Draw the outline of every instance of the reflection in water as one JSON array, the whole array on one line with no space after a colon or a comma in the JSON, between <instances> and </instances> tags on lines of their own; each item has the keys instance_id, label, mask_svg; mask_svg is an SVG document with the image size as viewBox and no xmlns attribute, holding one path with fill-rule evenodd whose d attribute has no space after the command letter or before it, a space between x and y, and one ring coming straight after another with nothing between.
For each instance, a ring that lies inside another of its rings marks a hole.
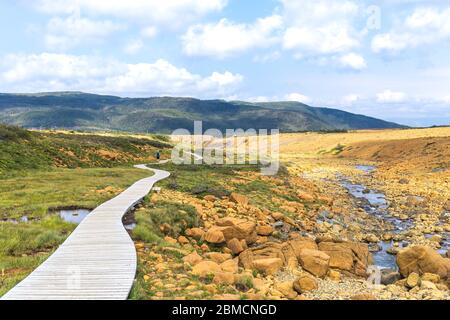
<instances>
[{"instance_id":1,"label":"reflection in water","mask_svg":"<svg viewBox=\"0 0 450 320\"><path fill-rule=\"evenodd\" d=\"M74 210L59 210L58 215L65 221L71 223L78 224L82 222L83 220L91 211L86 209L78 209Z\"/></svg>"}]
</instances>

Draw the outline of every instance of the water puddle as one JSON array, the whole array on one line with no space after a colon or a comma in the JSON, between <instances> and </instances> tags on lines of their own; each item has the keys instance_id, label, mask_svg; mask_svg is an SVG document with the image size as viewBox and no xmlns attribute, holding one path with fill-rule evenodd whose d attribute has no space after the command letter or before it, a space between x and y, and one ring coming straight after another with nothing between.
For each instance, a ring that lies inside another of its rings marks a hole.
<instances>
[{"instance_id":1,"label":"water puddle","mask_svg":"<svg viewBox=\"0 0 450 320\"><path fill-rule=\"evenodd\" d=\"M61 210L57 211L57 214L65 221L71 223L78 224L82 222L91 211L92 210L82 209L75 209L73 210Z\"/></svg>"},{"instance_id":2,"label":"water puddle","mask_svg":"<svg viewBox=\"0 0 450 320\"><path fill-rule=\"evenodd\" d=\"M1 222L3 222L15 224L23 223L27 223L31 220L27 217L29 216L22 216L21 218L17 219L5 219L0 221Z\"/></svg>"}]
</instances>

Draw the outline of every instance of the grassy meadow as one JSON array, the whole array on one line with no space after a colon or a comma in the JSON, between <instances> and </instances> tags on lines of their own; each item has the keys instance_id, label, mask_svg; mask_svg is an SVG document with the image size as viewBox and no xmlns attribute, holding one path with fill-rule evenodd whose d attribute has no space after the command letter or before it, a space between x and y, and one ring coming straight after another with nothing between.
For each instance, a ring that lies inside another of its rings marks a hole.
<instances>
[{"instance_id":1,"label":"grassy meadow","mask_svg":"<svg viewBox=\"0 0 450 320\"><path fill-rule=\"evenodd\" d=\"M59 209L70 208L81 208L92 209L121 192L137 180L150 176L150 172L133 168L132 164L154 162L156 150L162 150L163 157L167 156L169 144L164 136L143 135L138 137L112 134L97 135L90 133L84 133L57 131L28 131L16 127L0 125L0 296L6 292L39 265L63 242L76 226L63 220L54 212Z\"/></svg>"}]
</instances>

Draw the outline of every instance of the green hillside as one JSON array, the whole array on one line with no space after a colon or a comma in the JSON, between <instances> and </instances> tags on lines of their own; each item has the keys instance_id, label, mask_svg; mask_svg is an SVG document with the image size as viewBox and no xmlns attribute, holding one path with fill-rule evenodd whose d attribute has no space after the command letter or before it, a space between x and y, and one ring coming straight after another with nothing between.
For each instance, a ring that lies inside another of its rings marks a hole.
<instances>
[{"instance_id":1,"label":"green hillside","mask_svg":"<svg viewBox=\"0 0 450 320\"><path fill-rule=\"evenodd\" d=\"M279 129L283 132L333 130L398 128L403 126L386 121L333 109L312 107L296 102L251 103L239 101L203 100L188 98L157 97L151 98L125 98L88 94L76 92L61 92L57 93L25 94L0 94L0 122L31 128L61 128L95 130L112 130L138 132L152 132L169 133L174 130L180 128L192 130L193 120L202 120L205 128L216 128L222 130L229 128Z\"/></svg>"},{"instance_id":2,"label":"green hillside","mask_svg":"<svg viewBox=\"0 0 450 320\"><path fill-rule=\"evenodd\" d=\"M154 136L142 138L85 134L49 132L35 132L8 125L0 125L0 177L12 171L32 169L67 168L79 168L110 167L153 160L157 150L162 150L165 154L170 146L162 137Z\"/></svg>"}]
</instances>

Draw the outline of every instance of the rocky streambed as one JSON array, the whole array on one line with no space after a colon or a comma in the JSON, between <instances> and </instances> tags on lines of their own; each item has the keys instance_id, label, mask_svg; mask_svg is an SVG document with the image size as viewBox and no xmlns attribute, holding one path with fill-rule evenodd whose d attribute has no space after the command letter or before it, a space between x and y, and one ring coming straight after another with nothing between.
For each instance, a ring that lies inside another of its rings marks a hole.
<instances>
[{"instance_id":1,"label":"rocky streambed","mask_svg":"<svg viewBox=\"0 0 450 320\"><path fill-rule=\"evenodd\" d=\"M405 235L414 227L414 221L412 217L405 215L400 218L395 216L390 213L389 203L385 194L377 190L373 190L362 184L353 182L347 177L340 175L338 179L340 183L356 201L357 205L369 215L382 221L387 230L379 230L379 234L385 234L380 236L381 241L371 241L369 248L372 253L373 259L373 264L380 269L385 269L398 270L395 253L399 250L409 246L410 244ZM438 253L445 254L450 248L450 239L449 234L444 232L440 234L433 233L425 234L426 239L433 236L437 236L441 237L441 247ZM363 171L365 175L372 175L376 168L375 166L361 165L357 165L356 169ZM416 201L424 201L420 197L416 197Z\"/></svg>"}]
</instances>

